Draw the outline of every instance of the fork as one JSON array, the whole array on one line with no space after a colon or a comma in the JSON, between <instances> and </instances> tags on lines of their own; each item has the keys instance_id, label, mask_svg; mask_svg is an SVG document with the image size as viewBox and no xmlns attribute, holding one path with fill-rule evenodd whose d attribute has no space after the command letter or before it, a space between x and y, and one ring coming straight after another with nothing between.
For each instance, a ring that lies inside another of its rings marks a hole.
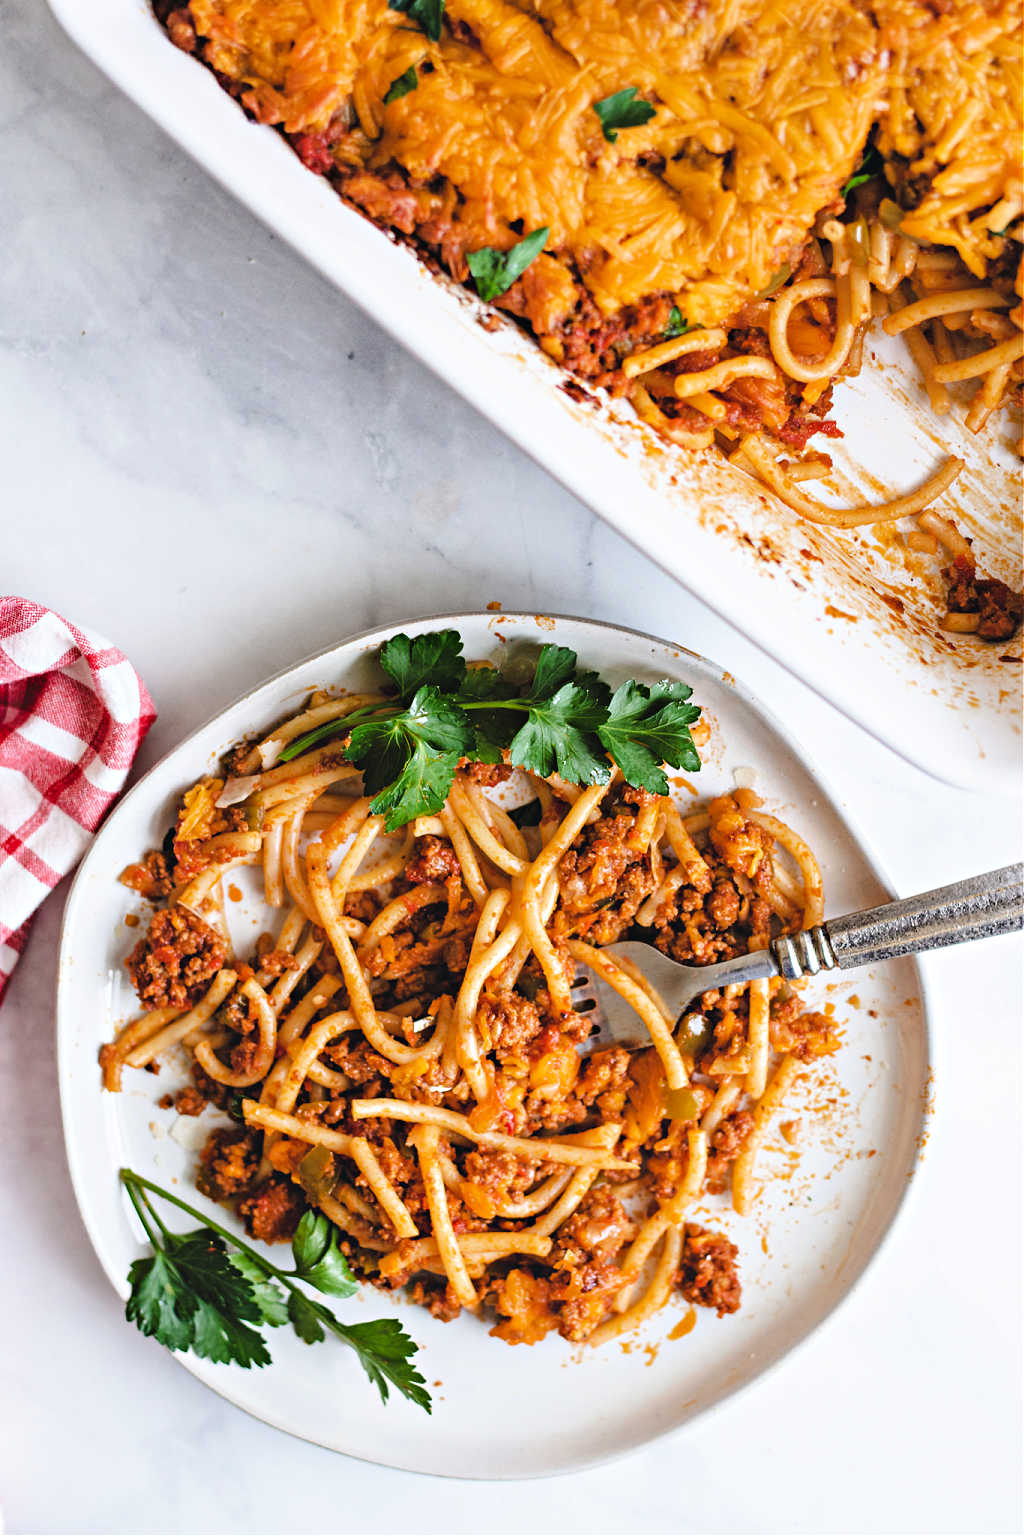
<instances>
[{"instance_id":1,"label":"fork","mask_svg":"<svg viewBox=\"0 0 1024 1536\"><path fill-rule=\"evenodd\" d=\"M662 998L672 1018L679 1019L704 993L731 985L776 977L792 980L824 971L868 965L905 955L1020 930L1024 924L1024 864L1019 863L911 897L833 919L796 934L773 940L768 948L706 966L681 965L645 941L622 941L603 947L600 953L632 962ZM583 1054L612 1043L632 1048L651 1043L642 1023L632 1007L602 979L589 971L578 972L571 986L575 1011L592 1015L595 1028L579 1048Z\"/></svg>"}]
</instances>

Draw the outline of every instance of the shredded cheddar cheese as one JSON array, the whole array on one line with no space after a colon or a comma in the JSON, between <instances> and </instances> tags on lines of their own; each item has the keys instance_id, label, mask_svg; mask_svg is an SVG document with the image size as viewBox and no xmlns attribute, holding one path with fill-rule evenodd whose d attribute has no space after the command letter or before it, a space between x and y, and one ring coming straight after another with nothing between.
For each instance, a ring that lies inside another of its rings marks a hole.
<instances>
[{"instance_id":1,"label":"shredded cheddar cheese","mask_svg":"<svg viewBox=\"0 0 1024 1536\"><path fill-rule=\"evenodd\" d=\"M892 54L887 76L887 108L880 122L879 147L889 163L906 162L906 175L921 186L923 194L900 224L901 232L920 241L953 247L975 277L984 278L988 261L998 259L1004 247L996 233L1020 219L1022 208L1022 91L1021 7L1018 0L956 3L940 15L919 0L882 0L878 13Z\"/></svg>"},{"instance_id":2,"label":"shredded cheddar cheese","mask_svg":"<svg viewBox=\"0 0 1024 1536\"><path fill-rule=\"evenodd\" d=\"M780 266L796 260L818 212L832 201L858 159L885 84L884 42L868 13L849 0L687 5L661 0L533 0L449 0L445 14L450 28L436 45L383 0L192 0L190 11L208 63L242 88L242 101L257 117L292 134L335 134L331 152L340 167L399 168L419 188L443 182L455 191L459 250L510 245L516 230L550 226L549 251L570 254L599 310L609 315L655 291L684 295L690 323L714 324L767 285ZM656 108L653 119L606 142L593 103L629 85ZM390 84L411 66L419 66L418 88L384 106ZM553 297L551 318L575 299L569 282Z\"/></svg>"}]
</instances>

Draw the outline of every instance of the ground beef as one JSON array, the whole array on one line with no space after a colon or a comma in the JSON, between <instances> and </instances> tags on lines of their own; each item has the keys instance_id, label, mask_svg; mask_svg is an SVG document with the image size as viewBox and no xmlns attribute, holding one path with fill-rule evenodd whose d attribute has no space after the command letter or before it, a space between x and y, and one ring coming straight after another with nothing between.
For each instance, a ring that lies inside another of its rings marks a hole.
<instances>
[{"instance_id":1,"label":"ground beef","mask_svg":"<svg viewBox=\"0 0 1024 1536\"><path fill-rule=\"evenodd\" d=\"M219 1128L211 1133L202 1149L196 1183L202 1193L219 1202L228 1201L246 1192L256 1178L260 1164L257 1134L248 1129L240 1126Z\"/></svg>"},{"instance_id":2,"label":"ground beef","mask_svg":"<svg viewBox=\"0 0 1024 1536\"><path fill-rule=\"evenodd\" d=\"M587 1258L608 1261L613 1260L634 1233L634 1226L613 1190L606 1185L600 1184L591 1189L559 1230L559 1244L574 1243Z\"/></svg>"},{"instance_id":3,"label":"ground beef","mask_svg":"<svg viewBox=\"0 0 1024 1536\"><path fill-rule=\"evenodd\" d=\"M126 963L131 978L141 1002L152 1008L168 1007L186 1008L198 1001L225 962L226 948L222 938L207 924L183 906L155 913L146 935L136 945Z\"/></svg>"},{"instance_id":4,"label":"ground beef","mask_svg":"<svg viewBox=\"0 0 1024 1536\"><path fill-rule=\"evenodd\" d=\"M429 834L417 840L415 855L404 870L405 880L410 884L444 883L450 877L460 877L461 869L455 850L448 839Z\"/></svg>"},{"instance_id":5,"label":"ground beef","mask_svg":"<svg viewBox=\"0 0 1024 1536\"><path fill-rule=\"evenodd\" d=\"M655 887L648 850L636 847L633 841L637 810L649 797L644 790L625 789L619 802L596 822L584 828L576 845L564 854L558 865L563 900L553 930L583 937L600 946L614 941L631 926L638 908Z\"/></svg>"},{"instance_id":6,"label":"ground beef","mask_svg":"<svg viewBox=\"0 0 1024 1536\"><path fill-rule=\"evenodd\" d=\"M619 1046L583 1057L575 1080L561 1093L552 1098L540 1085L525 1100L525 1113L516 1126L516 1134L529 1135L540 1129L554 1131L571 1128L597 1115L602 1121L621 1119L629 1086L630 1052ZM532 1045L538 1061L547 1056L555 1067L560 1032L549 1025ZM579 1059L571 1039L564 1039L562 1046L572 1064Z\"/></svg>"},{"instance_id":7,"label":"ground beef","mask_svg":"<svg viewBox=\"0 0 1024 1536\"><path fill-rule=\"evenodd\" d=\"M151 850L141 862L128 866L119 877L122 884L150 901L158 901L166 899L174 888L173 862L163 850Z\"/></svg>"},{"instance_id":8,"label":"ground beef","mask_svg":"<svg viewBox=\"0 0 1024 1536\"><path fill-rule=\"evenodd\" d=\"M771 348L768 335L761 327L751 326L734 326L729 332L729 344L736 352L746 355L765 357L771 357Z\"/></svg>"},{"instance_id":9,"label":"ground beef","mask_svg":"<svg viewBox=\"0 0 1024 1536\"><path fill-rule=\"evenodd\" d=\"M750 880L759 891L768 890L772 884L772 840L769 833L747 819L731 797L723 796L713 801L709 807L711 844L730 870Z\"/></svg>"},{"instance_id":10,"label":"ground beef","mask_svg":"<svg viewBox=\"0 0 1024 1536\"><path fill-rule=\"evenodd\" d=\"M740 1305L741 1287L737 1271L737 1247L725 1237L698 1226L687 1226L684 1247L676 1282L684 1297L693 1304L715 1308L719 1317L736 1311Z\"/></svg>"},{"instance_id":11,"label":"ground beef","mask_svg":"<svg viewBox=\"0 0 1024 1536\"><path fill-rule=\"evenodd\" d=\"M634 829L635 817L627 812L602 817L591 826L585 826L577 843L562 856L558 866L563 908L572 911L587 911L598 902L613 896L624 871L640 857L629 841Z\"/></svg>"},{"instance_id":12,"label":"ground beef","mask_svg":"<svg viewBox=\"0 0 1024 1536\"><path fill-rule=\"evenodd\" d=\"M767 949L773 936L772 926L773 914L770 904L764 897L759 895L750 897L744 923L748 950L753 951Z\"/></svg>"},{"instance_id":13,"label":"ground beef","mask_svg":"<svg viewBox=\"0 0 1024 1536\"><path fill-rule=\"evenodd\" d=\"M407 1150L395 1138L405 1138L405 1127L398 1127L384 1117L357 1122L351 1128L369 1141L385 1176L392 1185L422 1232L429 1231L430 1225L425 1192L417 1156L411 1148ZM449 1192L448 1203L454 1229L458 1232L472 1229L478 1224L468 1217L457 1194ZM361 1172L356 1172L353 1182L372 1204L376 1203L372 1190ZM451 1150L442 1137L441 1150L449 1154ZM382 1216L386 1232L390 1229L386 1218Z\"/></svg>"},{"instance_id":14,"label":"ground beef","mask_svg":"<svg viewBox=\"0 0 1024 1536\"><path fill-rule=\"evenodd\" d=\"M631 928L641 905L653 892L656 884L646 855L642 861L628 866L619 883L614 900L599 911L585 929L585 939L599 947L616 942Z\"/></svg>"},{"instance_id":15,"label":"ground beef","mask_svg":"<svg viewBox=\"0 0 1024 1536\"><path fill-rule=\"evenodd\" d=\"M706 348L687 353L664 366L664 371L672 377L696 372L702 372L716 365L721 359L720 349Z\"/></svg>"},{"instance_id":16,"label":"ground beef","mask_svg":"<svg viewBox=\"0 0 1024 1536\"><path fill-rule=\"evenodd\" d=\"M978 578L974 560L959 554L942 573L948 585L948 605L951 612L979 614L977 637L988 640L1004 640L1012 637L1020 625L1022 614L1022 597L1002 582L994 579Z\"/></svg>"},{"instance_id":17,"label":"ground beef","mask_svg":"<svg viewBox=\"0 0 1024 1536\"><path fill-rule=\"evenodd\" d=\"M738 1110L723 1119L716 1131L712 1135L707 1165L706 1188L717 1194L724 1189L732 1162L741 1150L754 1124L754 1116L747 1110Z\"/></svg>"},{"instance_id":18,"label":"ground beef","mask_svg":"<svg viewBox=\"0 0 1024 1536\"><path fill-rule=\"evenodd\" d=\"M575 1343L584 1340L607 1315L622 1284L622 1273L612 1261L634 1229L618 1199L607 1186L601 1185L590 1191L559 1231L551 1254L550 1305L558 1315L558 1330L563 1337Z\"/></svg>"},{"instance_id":19,"label":"ground beef","mask_svg":"<svg viewBox=\"0 0 1024 1536\"><path fill-rule=\"evenodd\" d=\"M492 787L507 781L515 771L511 766L501 763L472 762L461 766L466 778L475 784L482 787Z\"/></svg>"},{"instance_id":20,"label":"ground beef","mask_svg":"<svg viewBox=\"0 0 1024 1536\"><path fill-rule=\"evenodd\" d=\"M585 1060L576 1089L576 1096L584 1109L596 1108L604 1120L616 1119L621 1115L629 1082L630 1052L621 1046L601 1051L596 1051Z\"/></svg>"},{"instance_id":21,"label":"ground beef","mask_svg":"<svg viewBox=\"0 0 1024 1536\"><path fill-rule=\"evenodd\" d=\"M299 1186L282 1175L274 1174L239 1203L238 1210L248 1232L254 1239L270 1243L290 1240L306 1207L305 1195Z\"/></svg>"},{"instance_id":22,"label":"ground beef","mask_svg":"<svg viewBox=\"0 0 1024 1536\"><path fill-rule=\"evenodd\" d=\"M175 1111L180 1115L191 1117L198 1117L206 1107L208 1101L199 1088L193 1085L188 1085L180 1090L174 1095L172 1100Z\"/></svg>"},{"instance_id":23,"label":"ground beef","mask_svg":"<svg viewBox=\"0 0 1024 1536\"><path fill-rule=\"evenodd\" d=\"M209 1077L197 1061L192 1059L190 1070L195 1088L204 1101L222 1109L227 1109L236 1091L229 1085L221 1083Z\"/></svg>"},{"instance_id":24,"label":"ground beef","mask_svg":"<svg viewBox=\"0 0 1024 1536\"><path fill-rule=\"evenodd\" d=\"M439 925L434 925L434 931L421 939L413 927L397 928L363 956L364 969L371 978L393 982L417 972L415 990L395 995L414 995L426 979L420 973L440 961L450 937Z\"/></svg>"},{"instance_id":25,"label":"ground beef","mask_svg":"<svg viewBox=\"0 0 1024 1536\"><path fill-rule=\"evenodd\" d=\"M728 929L737 922L740 910L740 896L733 882L719 879L704 903L704 910L719 931Z\"/></svg>"},{"instance_id":26,"label":"ground beef","mask_svg":"<svg viewBox=\"0 0 1024 1536\"><path fill-rule=\"evenodd\" d=\"M298 969L299 962L295 955L288 951L261 947L261 942L257 941L257 958L260 971L272 980L285 972Z\"/></svg>"},{"instance_id":27,"label":"ground beef","mask_svg":"<svg viewBox=\"0 0 1024 1536\"><path fill-rule=\"evenodd\" d=\"M651 295L613 316L603 315L584 286L580 282L575 309L572 315L558 328L557 337L562 362L570 371L595 384L621 388L621 360L631 352L641 351L663 339L674 302L671 295ZM580 256L580 265L585 267L585 258Z\"/></svg>"},{"instance_id":28,"label":"ground beef","mask_svg":"<svg viewBox=\"0 0 1024 1536\"><path fill-rule=\"evenodd\" d=\"M294 136L291 141L293 149L305 166L316 174L325 175L333 168L332 144L334 136L327 130L316 133L307 133Z\"/></svg>"},{"instance_id":29,"label":"ground beef","mask_svg":"<svg viewBox=\"0 0 1024 1536\"><path fill-rule=\"evenodd\" d=\"M726 886L720 881L716 900L713 892L704 901L693 889L680 891L676 901L657 914L655 945L682 964L709 964L746 952L748 947L744 926L739 921L744 909L749 909L748 900L737 897L737 918L733 926L720 926L721 920L731 909L731 900L723 894ZM708 911L705 901L713 901L718 922Z\"/></svg>"},{"instance_id":30,"label":"ground beef","mask_svg":"<svg viewBox=\"0 0 1024 1536\"><path fill-rule=\"evenodd\" d=\"M771 836L746 816L732 797L721 797L709 807L711 824L707 844L702 847L703 866L694 866L679 889L659 904L653 927L643 934L661 950L683 964L708 964L766 947L782 927L762 893L772 881Z\"/></svg>"},{"instance_id":31,"label":"ground beef","mask_svg":"<svg viewBox=\"0 0 1024 1536\"><path fill-rule=\"evenodd\" d=\"M535 1179L546 1177L546 1169L524 1161L505 1151L473 1148L465 1155L463 1167L463 1182L460 1187L464 1199L474 1213L485 1219L491 1219L495 1213L495 1202L499 1200L514 1200L522 1197Z\"/></svg>"},{"instance_id":32,"label":"ground beef","mask_svg":"<svg viewBox=\"0 0 1024 1536\"><path fill-rule=\"evenodd\" d=\"M235 1074L245 1075L251 1073L260 1049L259 1041L254 1039L246 1039L241 1041L231 1049L230 1056L231 1069Z\"/></svg>"},{"instance_id":33,"label":"ground beef","mask_svg":"<svg viewBox=\"0 0 1024 1536\"><path fill-rule=\"evenodd\" d=\"M443 1322L450 1322L460 1315L462 1308L450 1285L440 1279L431 1279L420 1277L407 1287L408 1298L414 1303L426 1307L433 1317Z\"/></svg>"},{"instance_id":34,"label":"ground beef","mask_svg":"<svg viewBox=\"0 0 1024 1536\"><path fill-rule=\"evenodd\" d=\"M386 1082L394 1070L394 1064L376 1052L360 1031L347 1031L324 1052L330 1065L348 1076L354 1084L360 1087L373 1082Z\"/></svg>"},{"instance_id":35,"label":"ground beef","mask_svg":"<svg viewBox=\"0 0 1024 1536\"><path fill-rule=\"evenodd\" d=\"M371 890L353 891L346 894L344 906L344 915L369 925L377 915L380 909L377 895Z\"/></svg>"},{"instance_id":36,"label":"ground beef","mask_svg":"<svg viewBox=\"0 0 1024 1536\"><path fill-rule=\"evenodd\" d=\"M258 1028L258 1017L248 997L237 991L218 1010L218 1021L243 1037L254 1035Z\"/></svg>"},{"instance_id":37,"label":"ground beef","mask_svg":"<svg viewBox=\"0 0 1024 1536\"><path fill-rule=\"evenodd\" d=\"M181 8L170 11L167 16L165 24L172 42L183 51L191 54L196 51L197 38L191 15L187 8Z\"/></svg>"},{"instance_id":38,"label":"ground beef","mask_svg":"<svg viewBox=\"0 0 1024 1536\"><path fill-rule=\"evenodd\" d=\"M399 169L394 168L381 172L357 171L344 179L343 188L345 197L353 202L375 222L386 228L393 228L408 236L414 235L418 227L435 220L442 207L441 200L424 189L413 189Z\"/></svg>"},{"instance_id":39,"label":"ground beef","mask_svg":"<svg viewBox=\"0 0 1024 1536\"><path fill-rule=\"evenodd\" d=\"M812 1011L803 1011L800 998L795 995L786 999L773 1001L771 1009L770 1030L771 1043L774 1050L791 1054L802 1062L833 1053L839 1048L840 1042L835 1030L835 1021L828 1014Z\"/></svg>"},{"instance_id":40,"label":"ground beef","mask_svg":"<svg viewBox=\"0 0 1024 1536\"><path fill-rule=\"evenodd\" d=\"M517 992L504 992L495 997L485 996L481 999L477 1014L477 1027L483 1041L498 1054L499 1058L521 1052L541 1031L543 1023L537 1003Z\"/></svg>"},{"instance_id":41,"label":"ground beef","mask_svg":"<svg viewBox=\"0 0 1024 1536\"><path fill-rule=\"evenodd\" d=\"M449 874L444 881L445 892L427 905L416 905L425 889L424 884L409 883L395 895L409 895L409 913L406 920L361 957L371 981L371 988L378 1008L384 1010L408 999L425 1006L442 994L455 995L462 980L479 911L465 891L459 874ZM444 839L438 839L442 849L434 848L429 855L430 860L443 858Z\"/></svg>"}]
</instances>

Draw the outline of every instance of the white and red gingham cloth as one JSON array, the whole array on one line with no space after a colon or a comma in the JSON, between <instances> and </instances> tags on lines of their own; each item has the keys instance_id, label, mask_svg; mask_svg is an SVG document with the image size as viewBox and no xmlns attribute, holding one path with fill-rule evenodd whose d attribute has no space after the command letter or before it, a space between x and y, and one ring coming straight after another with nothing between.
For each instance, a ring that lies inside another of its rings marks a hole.
<instances>
[{"instance_id":1,"label":"white and red gingham cloth","mask_svg":"<svg viewBox=\"0 0 1024 1536\"><path fill-rule=\"evenodd\" d=\"M48 893L78 861L112 801L121 790L137 750L157 715L143 682L122 653L90 631L72 625L52 611L20 597L0 596L0 1000L25 943L32 915Z\"/></svg>"}]
</instances>

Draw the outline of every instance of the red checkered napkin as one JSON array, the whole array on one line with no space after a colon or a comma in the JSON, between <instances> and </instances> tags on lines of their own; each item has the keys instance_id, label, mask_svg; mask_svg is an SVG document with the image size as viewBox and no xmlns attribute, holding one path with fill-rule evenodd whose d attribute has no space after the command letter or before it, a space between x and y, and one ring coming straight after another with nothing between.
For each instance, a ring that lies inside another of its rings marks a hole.
<instances>
[{"instance_id":1,"label":"red checkered napkin","mask_svg":"<svg viewBox=\"0 0 1024 1536\"><path fill-rule=\"evenodd\" d=\"M24 945L32 916L46 895L79 860L110 804L122 788L138 748L157 715L146 688L126 658L102 638L23 598L0 596L0 999Z\"/></svg>"}]
</instances>

